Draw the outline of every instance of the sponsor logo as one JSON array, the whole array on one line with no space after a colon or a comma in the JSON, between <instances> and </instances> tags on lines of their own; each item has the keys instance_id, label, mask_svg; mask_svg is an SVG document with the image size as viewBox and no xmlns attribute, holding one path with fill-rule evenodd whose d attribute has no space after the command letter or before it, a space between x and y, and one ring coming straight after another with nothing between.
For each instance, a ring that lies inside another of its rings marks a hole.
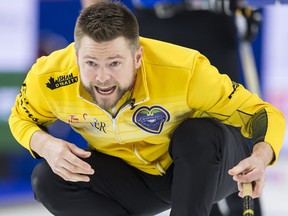
<instances>
[{"instance_id":1,"label":"sponsor logo","mask_svg":"<svg viewBox=\"0 0 288 216\"><path fill-rule=\"evenodd\" d=\"M34 116L28 108L29 104L28 100L26 98L26 92L27 88L26 83L23 83L20 93L20 105L23 109L30 119L36 123L39 123L39 119Z\"/></svg>"},{"instance_id":2,"label":"sponsor logo","mask_svg":"<svg viewBox=\"0 0 288 216\"><path fill-rule=\"evenodd\" d=\"M166 110L162 107L158 106L146 107L148 106L145 106L138 108L133 115L132 119L135 124L142 129L150 133L157 134L161 133L162 130L165 122L168 122L170 119L170 115L167 110Z\"/></svg>"},{"instance_id":3,"label":"sponsor logo","mask_svg":"<svg viewBox=\"0 0 288 216\"><path fill-rule=\"evenodd\" d=\"M73 73L71 73L68 75L58 76L56 80L52 77L50 77L49 82L46 83L46 86L52 90L65 86L78 82L78 78L77 76L73 76Z\"/></svg>"},{"instance_id":4,"label":"sponsor logo","mask_svg":"<svg viewBox=\"0 0 288 216\"><path fill-rule=\"evenodd\" d=\"M99 134L100 132L107 133L105 129L106 127L106 123L102 122L100 122L97 118L89 116L87 113L84 113L82 116L70 115L70 118L68 119L68 123L73 124L77 124L77 127L84 128L88 131ZM84 123L83 121L84 119Z\"/></svg>"},{"instance_id":5,"label":"sponsor logo","mask_svg":"<svg viewBox=\"0 0 288 216\"><path fill-rule=\"evenodd\" d=\"M89 122L90 126L93 128L97 129L98 131L106 133L105 129L106 125L104 122L102 122L98 121L95 117L91 117L87 115L89 114L85 113L83 115L83 119L87 122Z\"/></svg>"},{"instance_id":6,"label":"sponsor logo","mask_svg":"<svg viewBox=\"0 0 288 216\"><path fill-rule=\"evenodd\" d=\"M67 121L70 123L79 123L79 119L76 117L74 116L76 115L70 115L70 119Z\"/></svg>"}]
</instances>

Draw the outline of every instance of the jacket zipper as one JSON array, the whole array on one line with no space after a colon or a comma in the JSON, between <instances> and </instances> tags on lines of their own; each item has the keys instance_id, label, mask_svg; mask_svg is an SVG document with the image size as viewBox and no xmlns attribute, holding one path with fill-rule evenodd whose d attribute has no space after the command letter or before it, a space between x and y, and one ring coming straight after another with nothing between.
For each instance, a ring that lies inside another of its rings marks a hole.
<instances>
[{"instance_id":1,"label":"jacket zipper","mask_svg":"<svg viewBox=\"0 0 288 216\"><path fill-rule=\"evenodd\" d=\"M122 112L127 109L130 104L130 101L128 100L123 104L113 116L108 112L104 110L101 110L106 113L108 117L112 120L113 129L115 133L115 137L119 144L124 144L124 143L119 136L116 122L118 115ZM141 156L137 149L135 143L133 146L133 151L136 157L145 164L148 165L152 164L151 163ZM155 162L157 163L155 165L160 175L164 175L166 172L159 162ZM137 104L133 104L134 108L138 103L137 102ZM81 98L86 101L88 101L82 97ZM149 99L147 97L146 100L142 101L143 102ZM89 100L88 102L90 103Z\"/></svg>"}]
</instances>

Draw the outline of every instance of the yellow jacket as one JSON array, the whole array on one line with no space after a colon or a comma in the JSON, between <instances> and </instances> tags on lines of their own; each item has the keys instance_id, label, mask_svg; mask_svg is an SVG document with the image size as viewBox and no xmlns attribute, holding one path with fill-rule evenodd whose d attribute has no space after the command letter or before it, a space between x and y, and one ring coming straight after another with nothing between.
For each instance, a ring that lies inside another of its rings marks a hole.
<instances>
[{"instance_id":1,"label":"yellow jacket","mask_svg":"<svg viewBox=\"0 0 288 216\"><path fill-rule=\"evenodd\" d=\"M96 106L81 84L73 43L66 48L55 52L49 56L39 58L27 75L12 111L9 121L12 133L19 142L33 154L29 146L30 138L35 131L40 130L40 126L50 126L57 118L69 124L72 128L86 139L90 147L104 153L121 158L131 165L150 174L162 175L172 162L167 150L171 136L175 128L187 118L204 117L211 117L219 119L223 123L233 125L240 128L244 136L253 138L254 143L261 141L266 141L271 145L277 158L282 144L285 128L285 122L282 114L274 107L260 99L256 94L252 94L239 84L232 82L227 75L221 75L215 67L211 66L208 60L197 51L146 38L140 38L140 42L144 49L142 64L141 68L137 71L137 78L133 91L127 93L117 105L116 112L112 115Z\"/></svg>"}]
</instances>

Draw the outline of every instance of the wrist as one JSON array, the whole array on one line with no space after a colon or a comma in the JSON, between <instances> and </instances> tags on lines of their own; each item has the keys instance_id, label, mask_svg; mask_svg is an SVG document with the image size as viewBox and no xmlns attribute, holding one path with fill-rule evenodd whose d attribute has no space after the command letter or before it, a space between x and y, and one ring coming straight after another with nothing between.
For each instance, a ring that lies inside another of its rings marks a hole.
<instances>
[{"instance_id":1,"label":"wrist","mask_svg":"<svg viewBox=\"0 0 288 216\"><path fill-rule=\"evenodd\" d=\"M275 158L273 149L272 148L269 143L265 142L260 142L254 145L252 155L254 155L262 158L266 166L267 166L272 163Z\"/></svg>"},{"instance_id":2,"label":"wrist","mask_svg":"<svg viewBox=\"0 0 288 216\"><path fill-rule=\"evenodd\" d=\"M51 136L45 132L41 130L37 131L36 131L32 136L30 140L30 146L31 150L37 154L41 157L44 157L43 153L45 152L44 148L45 148L46 145L45 145Z\"/></svg>"}]
</instances>

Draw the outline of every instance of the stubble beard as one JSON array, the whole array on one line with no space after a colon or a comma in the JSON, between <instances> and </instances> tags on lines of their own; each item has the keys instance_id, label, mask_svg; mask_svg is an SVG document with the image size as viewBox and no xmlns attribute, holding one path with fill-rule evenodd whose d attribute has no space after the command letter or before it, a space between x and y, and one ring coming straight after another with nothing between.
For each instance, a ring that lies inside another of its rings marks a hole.
<instances>
[{"instance_id":1,"label":"stubble beard","mask_svg":"<svg viewBox=\"0 0 288 216\"><path fill-rule=\"evenodd\" d=\"M98 99L96 95L97 94L93 84L90 83L89 87L85 86L84 86L86 90L89 94L93 100L95 104L99 106L102 109L108 111L115 107L116 106L118 102L123 96L131 87L131 86L124 88L119 87L119 85L117 85L117 87L113 93L113 96L108 98L103 98L103 97Z\"/></svg>"}]
</instances>

